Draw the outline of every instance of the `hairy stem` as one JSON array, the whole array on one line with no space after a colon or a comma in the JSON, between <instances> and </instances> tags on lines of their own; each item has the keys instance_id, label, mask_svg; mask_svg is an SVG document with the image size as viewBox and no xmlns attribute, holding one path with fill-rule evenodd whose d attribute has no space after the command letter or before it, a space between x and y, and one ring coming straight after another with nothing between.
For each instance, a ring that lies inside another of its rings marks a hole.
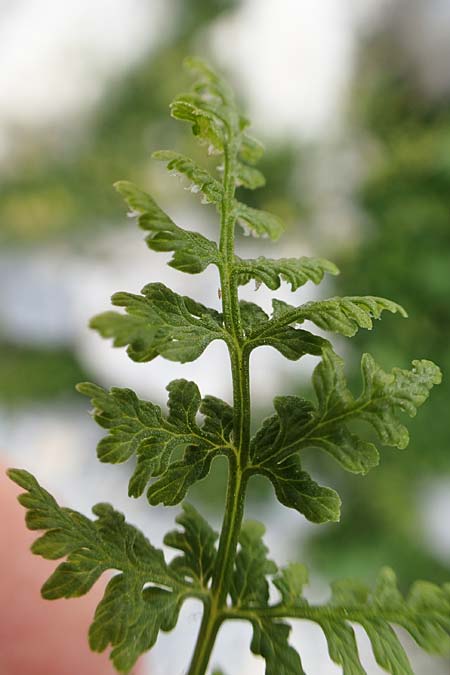
<instances>
[{"instance_id":1,"label":"hairy stem","mask_svg":"<svg viewBox=\"0 0 450 675\"><path fill-rule=\"evenodd\" d=\"M230 587L236 550L244 512L246 486L248 478L245 471L248 461L250 430L249 354L243 347L243 333L240 317L237 283L233 274L235 217L234 212L235 177L234 173L237 149L232 141L224 150L224 195L221 212L221 228L220 247L221 255L220 274L224 325L231 338L229 348L232 374L234 419L233 438L236 455L229 459L229 473L225 509L216 562L212 580L211 595L205 606L202 621L188 675L203 675L206 671L219 627L223 617L223 610Z\"/></svg>"},{"instance_id":2,"label":"hairy stem","mask_svg":"<svg viewBox=\"0 0 450 675\"><path fill-rule=\"evenodd\" d=\"M409 617L405 613L404 609L400 610L394 606L390 608L369 607L325 606L306 605L294 606L280 604L271 607L231 608L223 608L221 617L218 621L231 620L245 620L251 622L262 618L273 619L295 619L306 620L320 623L321 620L340 622L344 621L362 624L369 620L382 620L404 627L407 619L414 623L414 609ZM431 608L428 612L421 609L420 615L423 620L436 618Z\"/></svg>"},{"instance_id":3,"label":"hairy stem","mask_svg":"<svg viewBox=\"0 0 450 675\"><path fill-rule=\"evenodd\" d=\"M244 509L246 481L242 476L242 472L235 462L230 461L227 495L225 511L210 598L205 602L202 621L188 675L203 675L206 671L219 627L224 618L223 609L229 589L234 560Z\"/></svg>"},{"instance_id":4,"label":"hairy stem","mask_svg":"<svg viewBox=\"0 0 450 675\"><path fill-rule=\"evenodd\" d=\"M225 603L229 588L231 575L244 509L246 485L247 481L243 476L239 466L235 466L230 462L226 504L214 574L212 584L212 590L213 598L217 598L217 605L220 610Z\"/></svg>"},{"instance_id":5,"label":"hairy stem","mask_svg":"<svg viewBox=\"0 0 450 675\"><path fill-rule=\"evenodd\" d=\"M218 630L220 626L220 621L217 607L210 602L205 603L201 626L198 635L194 652L189 670L187 675L205 675Z\"/></svg>"}]
</instances>

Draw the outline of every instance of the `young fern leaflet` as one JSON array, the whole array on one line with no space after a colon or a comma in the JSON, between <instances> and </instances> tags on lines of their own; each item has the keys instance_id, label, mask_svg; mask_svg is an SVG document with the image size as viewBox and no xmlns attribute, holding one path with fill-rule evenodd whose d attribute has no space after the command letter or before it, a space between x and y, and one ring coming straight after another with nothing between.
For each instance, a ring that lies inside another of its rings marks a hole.
<instances>
[{"instance_id":1,"label":"young fern leaflet","mask_svg":"<svg viewBox=\"0 0 450 675\"><path fill-rule=\"evenodd\" d=\"M398 592L394 572L384 568L372 589L351 581L334 582L329 603L311 606L302 595L309 576L304 566L295 562L280 568L267 555L263 524L243 520L247 484L252 475L261 474L271 481L279 501L317 524L340 519L340 498L334 490L320 485L302 468L301 451L306 448L322 449L349 472L365 474L379 463L379 449L356 433L350 423L357 420L371 426L381 445L405 448L409 435L400 414L414 416L442 375L432 361L414 361L410 370L383 371L367 353L361 358L362 390L356 397L347 386L342 361L328 340L301 327L306 319L326 331L350 337L362 328L369 329L385 310L406 317L404 309L386 298L354 296L311 302L295 307L274 298L271 318L256 304L239 300L238 288L252 279L275 291L284 280L294 290L309 281L319 284L325 275L339 272L331 262L320 258L242 259L235 254L234 240L236 223L255 236L278 238L284 227L277 216L250 207L236 198L236 186L254 189L264 185L264 176L255 167L263 147L247 133L248 121L239 113L230 86L203 62L190 58L186 64L196 77L192 90L175 98L170 108L173 117L191 124L194 135L222 160L223 172L215 176L189 158L172 151L159 151L153 156L189 180L204 202L215 204L220 221L219 242L177 226L149 195L127 181L115 184L144 231L149 249L173 253L169 266L194 275L214 264L219 272L222 306L220 313L157 283L147 284L139 295L120 291L111 300L125 312L108 311L92 319L91 326L118 347L126 347L132 360L145 363L159 356L182 363L197 359L213 340L224 340L229 351L233 385L232 405L213 396L203 396L195 383L180 379L169 383L167 413L128 389L112 388L109 392L94 384L82 383L77 389L92 399L95 421L107 431L96 451L101 462L122 463L134 456L137 465L129 483L129 496L137 497L145 493L150 504L178 505L194 483L205 478L216 455L225 455L228 463L228 487L220 536L187 502L177 520L179 528L165 535L165 544L179 552L171 562L107 503L95 505L93 520L58 504L27 471L12 469L8 475L26 491L18 498L27 510L28 528L45 531L33 544L33 552L49 559L65 558L41 589L47 599L85 595L105 570L116 570L98 607L88 637L93 650L101 651L111 644L111 658L118 672L128 672L141 654L151 648L160 633L175 627L181 606L188 597L203 602L203 616L188 675L205 675L219 628L225 620L247 620L254 628L250 649L266 661L266 675L298 675L304 672L299 653L289 644L290 620L303 619L318 623L326 638L331 659L348 675L364 675L351 623L358 623L368 635L377 663L391 675L411 674L410 663L392 627L401 625L426 652L450 655L450 584L441 588L426 582L416 582L406 599ZM296 396L277 396L273 413L251 439L249 362L252 351L262 345L273 347L293 362L308 353L322 358L313 375L316 402ZM269 600L271 584L280 596L274 604Z\"/></svg>"}]
</instances>

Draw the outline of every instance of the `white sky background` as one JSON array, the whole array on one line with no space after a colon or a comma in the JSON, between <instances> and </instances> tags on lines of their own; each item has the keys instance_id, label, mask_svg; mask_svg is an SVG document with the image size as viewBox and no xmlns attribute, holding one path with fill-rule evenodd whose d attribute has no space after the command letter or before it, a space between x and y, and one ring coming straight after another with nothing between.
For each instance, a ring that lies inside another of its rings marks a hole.
<instances>
[{"instance_id":1,"label":"white sky background","mask_svg":"<svg viewBox=\"0 0 450 675\"><path fill-rule=\"evenodd\" d=\"M0 0L0 135L9 124L37 125L51 123L60 124L96 102L112 77L120 77L133 60L170 34L170 18L176 7L175 0ZM292 132L314 137L335 129L353 67L359 34L374 26L387 9L399 4L399 0L243 0L242 5L234 14L220 19L211 32L210 41L216 60L235 71L242 79L252 119L257 127L264 126L265 134ZM450 18L449 0L431 0L421 3L414 0L403 21L407 38L414 32L414 49L419 60L426 61L434 54L433 70L440 78L442 70L435 61L449 62L448 25Z\"/></svg>"},{"instance_id":2,"label":"white sky background","mask_svg":"<svg viewBox=\"0 0 450 675\"><path fill-rule=\"evenodd\" d=\"M300 133L309 136L321 135L333 122L334 114L342 100L351 70L354 47L354 16L347 1L326 0L319 2L296 0L278 0L274 1L248 0L236 14L221 21L213 33L212 43L221 61L232 68L243 79L242 90L248 97L250 106L249 115L257 129L262 127L265 136L272 134L283 136Z\"/></svg>"},{"instance_id":3,"label":"white sky background","mask_svg":"<svg viewBox=\"0 0 450 675\"><path fill-rule=\"evenodd\" d=\"M0 121L35 125L51 122L59 122L67 113L71 116L81 108L96 103L103 90L105 80L118 75L166 30L165 21L169 18L164 8L171 5L163 0L154 0L150 3L140 0L96 0L92 3L85 0L17 0L0 4Z\"/></svg>"}]
</instances>

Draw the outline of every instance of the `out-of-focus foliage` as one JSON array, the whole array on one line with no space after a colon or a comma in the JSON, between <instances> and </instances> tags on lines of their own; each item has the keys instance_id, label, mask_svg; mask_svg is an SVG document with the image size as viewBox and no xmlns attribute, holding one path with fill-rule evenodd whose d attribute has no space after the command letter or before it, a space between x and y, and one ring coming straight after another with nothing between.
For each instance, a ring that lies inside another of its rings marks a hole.
<instances>
[{"instance_id":1,"label":"out-of-focus foliage","mask_svg":"<svg viewBox=\"0 0 450 675\"><path fill-rule=\"evenodd\" d=\"M66 348L48 348L17 345L10 343L2 343L0 349L0 371L1 375L0 392L0 403L10 405L28 403L31 398L41 400L65 395L72 392L76 383L86 375L82 367L70 349Z\"/></svg>"},{"instance_id":2,"label":"out-of-focus foliage","mask_svg":"<svg viewBox=\"0 0 450 675\"><path fill-rule=\"evenodd\" d=\"M181 88L185 77L179 66L187 53L195 52L197 41L215 19L238 5L239 0L213 0L207 3L196 0L184 0L175 5L170 32L158 48L147 55L119 81L106 91L97 108L92 110L85 126L59 133L25 130L21 132L14 157L3 165L0 186L0 243L4 254L11 245L15 247L49 244L63 238L65 245L78 246L100 228L123 222L121 203L112 186L117 179L124 176L141 184L149 185L150 152L163 140L168 146L182 135L167 114L168 103L177 87ZM75 383L87 377L78 365L71 346L45 349L30 347L15 346L0 335L0 400L17 403L64 394L72 394ZM178 146L187 150L186 143L176 140Z\"/></svg>"},{"instance_id":3,"label":"out-of-focus foliage","mask_svg":"<svg viewBox=\"0 0 450 675\"><path fill-rule=\"evenodd\" d=\"M14 158L3 167L0 185L0 243L4 252L9 246L24 247L47 244L63 239L65 244L78 247L95 232L111 230L111 224L123 224L123 210L112 186L115 181L124 177L152 190L157 195L163 189L158 168L150 159L151 152L158 146L174 146L193 157L201 157L201 152L193 139L182 132L166 112L174 91L186 85L180 65L187 53L196 53L198 46L206 44L207 32L217 18L239 6L239 0L184 0L173 7L171 29L159 46L150 52L119 81L114 81L83 125L76 129L65 129L61 134L21 131ZM297 173L299 153L295 143L272 147L262 160L260 166L270 181L270 189L247 193L246 198L250 206L278 212L289 225L306 212L305 191L298 188ZM50 392L73 392L72 383L87 376L82 374L68 380L66 374L74 360L70 346L53 354L50 348L44 352L42 369L38 363L38 353L34 349L33 364L44 371L52 360L52 388L44 378L19 377L15 379L15 397L9 396L10 365L16 358L16 350L0 337L0 398L8 396L10 402L47 396ZM67 353L67 360L62 360L62 352Z\"/></svg>"},{"instance_id":4,"label":"out-of-focus foliage","mask_svg":"<svg viewBox=\"0 0 450 675\"><path fill-rule=\"evenodd\" d=\"M239 0L216 0L206 3L199 0L182 0L173 12L171 32L160 46L129 71L121 81L115 81L92 112L84 128L65 131L63 140L53 133L23 133L24 142L18 146L14 161L4 168L0 188L0 240L2 244L33 243L71 235L76 236L100 226L110 227L111 222L121 222L120 201L115 197L111 185L124 175L130 180L145 185L149 184L150 154L162 142L168 146L175 145L189 154L201 155L192 139L186 139L166 113L173 91L182 87L184 75L179 66L187 53L195 53L199 42L215 19L239 5ZM292 142L285 146L275 147L261 164L264 173L274 177L269 194L250 196L250 206L265 206L270 210L281 205L281 216L297 214L306 208L292 179L297 162L297 149ZM293 205L286 206L286 198L291 192L297 195Z\"/></svg>"},{"instance_id":5,"label":"out-of-focus foliage","mask_svg":"<svg viewBox=\"0 0 450 675\"><path fill-rule=\"evenodd\" d=\"M170 32L159 48L154 50L107 91L97 109L93 110L87 129L67 130L63 141L54 139L51 134L27 135L26 140L3 177L0 189L0 220L3 241L36 241L62 234L66 237L70 229L88 228L90 232L92 226L117 221L119 200L114 198L111 186L119 177L126 176L137 180L147 174L150 152L155 144L153 139L169 139L179 131L167 119L167 106L174 88L181 87L183 75L179 66L186 54L195 50L196 41L209 24L223 12L237 6L238 0L215 0L205 3L200 0L184 0L174 8Z\"/></svg>"},{"instance_id":6,"label":"out-of-focus foliage","mask_svg":"<svg viewBox=\"0 0 450 675\"><path fill-rule=\"evenodd\" d=\"M349 494L353 509L344 513L342 523L314 542L314 558L331 574L359 571L368 576L382 561L397 568L402 584L424 576L440 581L448 577L448 565L431 554L424 544L424 525L421 514L423 489L429 479L450 473L450 428L448 416L448 402L450 398L450 182L450 100L427 100L415 81L414 74L394 70L395 59L389 60L389 68L379 68L384 61L377 50L357 82L354 100L359 131L363 131L369 150L366 165L367 175L360 186L357 200L368 218L360 246L347 252L338 262L346 272L336 283L341 293L358 285L359 290L396 298L408 311L409 319L405 326L387 320L382 328L369 335L362 330L354 340L357 348L364 352L370 339L370 348L376 359L386 368L397 362L404 366L413 353L437 361L444 373L443 385L437 393L432 406L424 408L423 415L412 423L409 461L405 462L401 453L385 452L383 465L361 481L347 481L339 488Z\"/></svg>"}]
</instances>

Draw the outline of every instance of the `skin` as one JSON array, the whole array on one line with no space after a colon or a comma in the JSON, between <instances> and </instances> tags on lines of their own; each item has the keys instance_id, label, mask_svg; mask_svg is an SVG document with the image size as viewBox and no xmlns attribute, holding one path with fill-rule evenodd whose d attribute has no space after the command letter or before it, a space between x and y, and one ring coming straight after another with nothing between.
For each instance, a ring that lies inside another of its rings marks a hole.
<instances>
[{"instance_id":1,"label":"skin","mask_svg":"<svg viewBox=\"0 0 450 675\"><path fill-rule=\"evenodd\" d=\"M56 563L31 554L29 548L38 533L27 530L24 523L24 509L18 503L16 497L22 490L7 478L4 467L0 466L0 674L5 675L93 675L112 675L116 673L109 660L107 653L97 654L90 651L87 641L87 632L97 604L102 596L105 582L100 581L85 597L67 600L48 601L41 598L40 587L54 569ZM136 667L132 672L136 675L142 675L144 669Z\"/></svg>"}]
</instances>

